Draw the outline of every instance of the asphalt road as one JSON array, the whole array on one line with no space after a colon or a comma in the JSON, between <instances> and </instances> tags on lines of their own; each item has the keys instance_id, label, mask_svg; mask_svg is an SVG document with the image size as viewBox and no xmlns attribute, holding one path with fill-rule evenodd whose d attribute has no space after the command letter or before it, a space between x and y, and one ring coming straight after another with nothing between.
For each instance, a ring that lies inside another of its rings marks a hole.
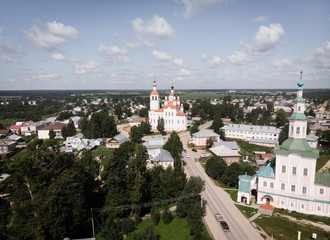
<instances>
[{"instance_id":1,"label":"asphalt road","mask_svg":"<svg viewBox=\"0 0 330 240\"><path fill-rule=\"evenodd\" d=\"M252 239L257 240L262 239L258 232L254 229L250 223L239 210L238 210L229 196L224 190L216 186L212 180L208 177L200 163L194 161L194 157L198 159L201 154L201 150L194 152L187 147L187 141L189 140L190 136L189 132L183 132L179 134L184 147L188 151L183 154L183 160L187 163L184 167L186 173L188 177L193 176L200 176L205 182L205 189L202 193L202 198L207 201L206 208L206 215L204 218L215 240L216 239L241 240ZM215 213L220 213L228 224L230 228L230 232L224 232L221 226L217 221L215 217ZM200 127L200 130L207 128L211 123L206 123ZM189 159L186 154L191 154Z\"/></svg>"}]
</instances>

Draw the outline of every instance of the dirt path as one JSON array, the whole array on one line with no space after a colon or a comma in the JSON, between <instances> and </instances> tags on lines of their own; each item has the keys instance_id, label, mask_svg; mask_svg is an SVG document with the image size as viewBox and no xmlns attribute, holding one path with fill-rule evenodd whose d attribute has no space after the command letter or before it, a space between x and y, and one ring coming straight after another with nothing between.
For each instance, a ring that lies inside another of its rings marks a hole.
<instances>
[{"instance_id":1,"label":"dirt path","mask_svg":"<svg viewBox=\"0 0 330 240\"><path fill-rule=\"evenodd\" d=\"M291 221L296 222L307 225L312 225L316 227L320 228L328 232L330 232L330 226L320 222L315 222L304 219L299 220L291 216L285 215L286 214L275 213L275 215L276 215L287 218L288 219Z\"/></svg>"}]
</instances>

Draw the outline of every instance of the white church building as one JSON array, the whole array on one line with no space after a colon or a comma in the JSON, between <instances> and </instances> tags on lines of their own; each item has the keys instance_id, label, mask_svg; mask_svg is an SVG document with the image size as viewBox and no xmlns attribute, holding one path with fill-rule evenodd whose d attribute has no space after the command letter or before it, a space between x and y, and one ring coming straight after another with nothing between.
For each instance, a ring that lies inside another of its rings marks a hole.
<instances>
[{"instance_id":1,"label":"white church building","mask_svg":"<svg viewBox=\"0 0 330 240\"><path fill-rule=\"evenodd\" d=\"M162 108L160 107L161 103L160 97L156 87L155 81L153 85L153 90L150 94L150 108L148 116L149 118L149 122L151 125L152 130L157 130L158 120L162 118L164 119L165 131L183 131L187 130L187 117L184 111L183 104L181 104L179 96L175 96L174 88L172 85L169 97L165 96L164 104Z\"/></svg>"},{"instance_id":2,"label":"white church building","mask_svg":"<svg viewBox=\"0 0 330 240\"><path fill-rule=\"evenodd\" d=\"M294 111L289 120L289 128L288 139L280 145L275 147L276 164L274 168L270 165L261 167L256 174L252 176L246 175L239 176L239 184L237 202L249 202L253 194L255 196L258 204L263 204L270 205L277 208L281 208L308 214L312 214L330 217L330 174L328 170L321 172L316 172L316 163L319 153L317 149L311 147L306 140L307 122L307 118L304 113L305 109L305 101L302 96L303 92L303 84L301 80L298 84L297 96L294 101Z\"/></svg>"}]
</instances>

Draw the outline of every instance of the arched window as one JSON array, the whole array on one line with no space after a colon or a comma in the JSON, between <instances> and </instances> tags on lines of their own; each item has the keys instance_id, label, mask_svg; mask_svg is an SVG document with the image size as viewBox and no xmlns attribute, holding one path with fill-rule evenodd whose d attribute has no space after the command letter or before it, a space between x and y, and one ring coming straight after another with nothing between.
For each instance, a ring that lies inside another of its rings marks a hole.
<instances>
[{"instance_id":1,"label":"arched window","mask_svg":"<svg viewBox=\"0 0 330 240\"><path fill-rule=\"evenodd\" d=\"M301 106L298 106L298 111L301 111Z\"/></svg>"},{"instance_id":2,"label":"arched window","mask_svg":"<svg viewBox=\"0 0 330 240\"><path fill-rule=\"evenodd\" d=\"M300 127L297 127L296 130L296 134L300 134Z\"/></svg>"}]
</instances>

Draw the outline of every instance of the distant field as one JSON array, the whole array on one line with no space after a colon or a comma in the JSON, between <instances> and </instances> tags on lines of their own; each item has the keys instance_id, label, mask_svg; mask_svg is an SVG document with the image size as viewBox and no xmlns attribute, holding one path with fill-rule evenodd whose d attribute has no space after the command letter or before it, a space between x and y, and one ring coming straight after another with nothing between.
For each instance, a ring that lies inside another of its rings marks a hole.
<instances>
[{"instance_id":1,"label":"distant field","mask_svg":"<svg viewBox=\"0 0 330 240\"><path fill-rule=\"evenodd\" d=\"M0 99L9 99L16 98L20 98L23 96L0 96Z\"/></svg>"},{"instance_id":2,"label":"distant field","mask_svg":"<svg viewBox=\"0 0 330 240\"><path fill-rule=\"evenodd\" d=\"M185 100L190 99L194 100L197 99L209 98L212 99L216 98L220 98L227 95L230 95L232 99L239 98L243 98L249 96L247 95L235 95L229 94L226 92L215 92L209 91L211 92L206 91L204 92L180 92L180 98Z\"/></svg>"}]
</instances>

